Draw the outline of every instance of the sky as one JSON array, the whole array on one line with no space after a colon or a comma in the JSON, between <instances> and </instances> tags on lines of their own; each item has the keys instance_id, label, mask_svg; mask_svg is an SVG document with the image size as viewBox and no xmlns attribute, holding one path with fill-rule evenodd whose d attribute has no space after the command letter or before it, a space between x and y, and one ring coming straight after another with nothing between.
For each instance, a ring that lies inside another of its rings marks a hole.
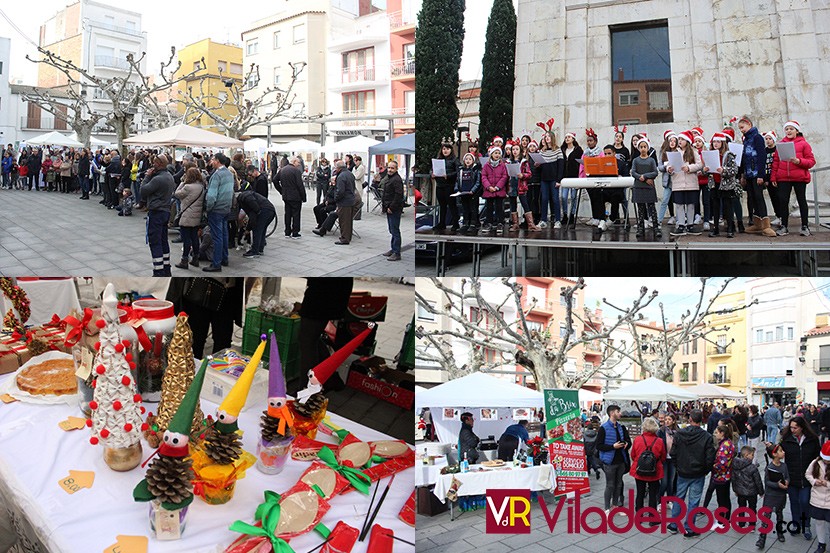
<instances>
[{"instance_id":1,"label":"sky","mask_svg":"<svg viewBox=\"0 0 830 553\"><path fill-rule=\"evenodd\" d=\"M482 59L484 54L485 36L489 16L494 0L467 0L465 12L465 34L461 66L459 76L461 81L476 80L481 80ZM518 0L513 0L514 7L518 7Z\"/></svg>"},{"instance_id":2,"label":"sky","mask_svg":"<svg viewBox=\"0 0 830 553\"><path fill-rule=\"evenodd\" d=\"M269 16L272 10L262 10L270 3L259 0L236 0L231 4L184 1L156 0L143 0L139 2L125 2L117 0L101 0L105 3L124 6L131 10L142 13L142 30L147 32L147 69L157 71L158 63L169 58L170 46L182 47L207 37L220 42L233 42L241 45L241 32L248 29L251 22ZM37 0L35 10L29 2L0 2L0 9L36 44L40 25L73 0ZM25 84L36 84L37 66L24 58L27 53L34 57L36 49L14 30L4 18L0 17L0 36L11 38L11 67L9 73L11 79L23 78Z\"/></svg>"}]
</instances>

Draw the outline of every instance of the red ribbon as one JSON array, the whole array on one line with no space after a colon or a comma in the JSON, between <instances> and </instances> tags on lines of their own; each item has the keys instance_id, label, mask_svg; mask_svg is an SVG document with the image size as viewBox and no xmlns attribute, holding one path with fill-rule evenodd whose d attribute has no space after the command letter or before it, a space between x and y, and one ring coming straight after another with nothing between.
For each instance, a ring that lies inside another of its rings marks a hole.
<instances>
[{"instance_id":1,"label":"red ribbon","mask_svg":"<svg viewBox=\"0 0 830 553\"><path fill-rule=\"evenodd\" d=\"M93 313L90 308L84 308L84 317L80 321L76 318L70 315L69 315L62 320L68 326L73 327L67 333L64 344L67 348L71 348L78 343L83 335L84 330L91 320Z\"/></svg>"},{"instance_id":2,"label":"red ribbon","mask_svg":"<svg viewBox=\"0 0 830 553\"><path fill-rule=\"evenodd\" d=\"M128 312L125 322L129 323L143 319L150 320L159 320L169 318L175 316L175 312L172 306L162 309L150 311L146 311L135 307L125 305L120 307ZM151 352L153 349L152 343L142 325L134 326L140 344L142 349L147 352Z\"/></svg>"}]
</instances>

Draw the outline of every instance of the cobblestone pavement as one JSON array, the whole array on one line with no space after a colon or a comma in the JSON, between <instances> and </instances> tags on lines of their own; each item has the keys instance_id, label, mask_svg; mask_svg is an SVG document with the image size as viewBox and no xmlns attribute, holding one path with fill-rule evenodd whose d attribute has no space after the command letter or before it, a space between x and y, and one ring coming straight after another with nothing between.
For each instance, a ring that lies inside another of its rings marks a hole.
<instances>
[{"instance_id":1,"label":"cobblestone pavement","mask_svg":"<svg viewBox=\"0 0 830 553\"><path fill-rule=\"evenodd\" d=\"M108 210L98 203L99 197L95 196L89 201L79 201L76 194L1 190L0 197L0 272L3 276L51 275L95 276L110 275L152 275L152 267L149 249L145 242L145 212L135 211L132 217L119 217L114 210ZM242 257L244 250L230 251L230 264L221 274L228 276L271 275L301 275L306 276L345 275L401 277L412 274L414 265L414 226L405 223L410 220L405 214L401 227L403 247L401 262L389 262L381 254L389 249L389 236L385 217L375 212L362 214L362 219L353 224L361 238L354 237L349 246L335 246L338 235L316 236L311 232L315 225L311 203L303 204L301 240L288 240L283 237L283 204L274 191L271 198L275 204L279 221L277 229L269 239L263 257L248 259ZM203 274L199 269L182 270L173 267L173 276ZM175 264L180 256L180 244L171 243L171 258ZM171 230L170 239L178 237L177 231Z\"/></svg>"}]
</instances>

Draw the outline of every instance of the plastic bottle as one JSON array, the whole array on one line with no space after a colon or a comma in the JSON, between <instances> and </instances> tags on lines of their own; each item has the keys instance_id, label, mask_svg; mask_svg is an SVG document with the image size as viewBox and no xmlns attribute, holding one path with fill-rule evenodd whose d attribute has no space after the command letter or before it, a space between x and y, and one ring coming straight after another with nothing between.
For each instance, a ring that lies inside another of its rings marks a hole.
<instances>
[{"instance_id":1,"label":"plastic bottle","mask_svg":"<svg viewBox=\"0 0 830 553\"><path fill-rule=\"evenodd\" d=\"M469 463L467 458L467 454L465 452L463 461L461 463L461 468L460 466L461 473L465 473L468 472L469 468Z\"/></svg>"},{"instance_id":2,"label":"plastic bottle","mask_svg":"<svg viewBox=\"0 0 830 553\"><path fill-rule=\"evenodd\" d=\"M428 465L429 456L428 455L428 450L425 446L424 452L424 456L423 454L422 461L423 465Z\"/></svg>"}]
</instances>

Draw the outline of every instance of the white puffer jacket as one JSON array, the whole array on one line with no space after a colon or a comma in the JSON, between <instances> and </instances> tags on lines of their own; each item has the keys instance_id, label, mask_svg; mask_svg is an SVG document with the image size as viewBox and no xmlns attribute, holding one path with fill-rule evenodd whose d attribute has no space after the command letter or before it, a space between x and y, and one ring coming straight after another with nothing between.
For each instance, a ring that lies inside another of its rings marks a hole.
<instances>
[{"instance_id":1,"label":"white puffer jacket","mask_svg":"<svg viewBox=\"0 0 830 553\"><path fill-rule=\"evenodd\" d=\"M822 486L816 486L815 484L818 479L821 479L827 481L828 477L827 472L827 463L822 461L820 457L813 460L809 465L805 473L806 478L812 486L810 500L810 505L819 508L826 509L830 509L830 485ZM816 464L819 466L819 478L813 477L813 471Z\"/></svg>"},{"instance_id":2,"label":"white puffer jacket","mask_svg":"<svg viewBox=\"0 0 830 553\"><path fill-rule=\"evenodd\" d=\"M703 166L700 155L694 147L690 145L689 147L692 151L694 155L694 162L689 165L689 173L682 172L682 168L673 168L674 172L671 176L671 186L673 191L695 191L699 190L697 172L702 170Z\"/></svg>"}]
</instances>

